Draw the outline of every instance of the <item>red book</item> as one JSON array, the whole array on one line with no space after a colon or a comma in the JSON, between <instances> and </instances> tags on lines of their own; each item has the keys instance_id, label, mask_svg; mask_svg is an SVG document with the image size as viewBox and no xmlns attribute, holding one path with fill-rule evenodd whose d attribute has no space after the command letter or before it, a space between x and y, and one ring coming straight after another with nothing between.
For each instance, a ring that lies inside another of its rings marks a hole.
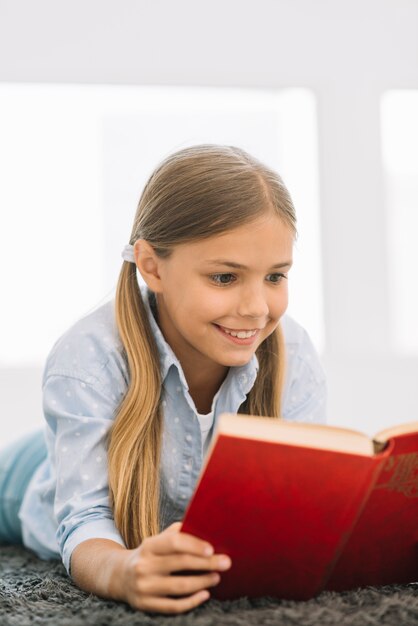
<instances>
[{"instance_id":1,"label":"red book","mask_svg":"<svg viewBox=\"0 0 418 626\"><path fill-rule=\"evenodd\" d=\"M418 431L391 437L384 462L379 463L380 470L376 480L369 488L365 505L346 544L338 558L326 587L330 590L342 590L359 586L409 583L418 581Z\"/></svg>"},{"instance_id":2,"label":"red book","mask_svg":"<svg viewBox=\"0 0 418 626\"><path fill-rule=\"evenodd\" d=\"M210 590L212 596L221 599L233 599L241 596L256 597L267 595L289 599L304 600L312 597L324 589L343 590L358 586L418 582L418 421L381 431L372 439L359 432L342 428L306 423L296 423L270 418L225 413L221 415L197 485L184 517L181 530L209 541L218 553L226 553L231 557L232 567L221 575L221 582Z\"/></svg>"}]
</instances>

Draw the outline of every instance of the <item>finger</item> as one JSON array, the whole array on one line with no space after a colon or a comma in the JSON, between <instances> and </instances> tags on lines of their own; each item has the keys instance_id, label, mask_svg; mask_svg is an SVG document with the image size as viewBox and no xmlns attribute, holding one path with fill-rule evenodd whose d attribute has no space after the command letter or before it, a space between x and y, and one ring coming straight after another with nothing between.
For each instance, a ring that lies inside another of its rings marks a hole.
<instances>
[{"instance_id":1,"label":"finger","mask_svg":"<svg viewBox=\"0 0 418 626\"><path fill-rule=\"evenodd\" d=\"M148 538L144 540L140 547L143 553L147 552L156 555L167 555L175 553L184 553L193 554L197 556L212 556L214 551L212 546L207 542L187 533L176 532L162 533Z\"/></svg>"},{"instance_id":2,"label":"finger","mask_svg":"<svg viewBox=\"0 0 418 626\"><path fill-rule=\"evenodd\" d=\"M141 594L147 596L188 596L194 593L216 585L220 582L220 574L212 572L204 575L194 576L149 576L146 581L144 579L141 584Z\"/></svg>"},{"instance_id":3,"label":"finger","mask_svg":"<svg viewBox=\"0 0 418 626\"><path fill-rule=\"evenodd\" d=\"M177 554L170 556L155 556L149 564L149 573L153 574L168 575L175 572L186 571L190 570L194 572L201 571L225 571L231 567L231 559L226 555L214 555L211 557L203 557L186 554Z\"/></svg>"},{"instance_id":4,"label":"finger","mask_svg":"<svg viewBox=\"0 0 418 626\"><path fill-rule=\"evenodd\" d=\"M210 591L204 590L186 598L177 599L148 597L140 598L134 607L144 611L168 614L177 614L192 610L210 598Z\"/></svg>"},{"instance_id":5,"label":"finger","mask_svg":"<svg viewBox=\"0 0 418 626\"><path fill-rule=\"evenodd\" d=\"M181 529L182 523L180 520L179 522L175 522L162 531L167 533L170 532L177 532Z\"/></svg>"}]
</instances>

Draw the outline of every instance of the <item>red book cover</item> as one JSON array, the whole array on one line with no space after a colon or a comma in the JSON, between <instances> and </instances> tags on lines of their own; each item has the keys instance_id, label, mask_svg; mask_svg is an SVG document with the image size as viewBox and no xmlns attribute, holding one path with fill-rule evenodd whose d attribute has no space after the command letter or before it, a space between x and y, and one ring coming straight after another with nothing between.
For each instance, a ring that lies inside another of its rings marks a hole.
<instances>
[{"instance_id":1,"label":"red book cover","mask_svg":"<svg viewBox=\"0 0 418 626\"><path fill-rule=\"evenodd\" d=\"M208 456L207 461L194 494L185 513L182 530L206 540L214 546L216 553L227 553L233 562L230 570L221 573L221 582L211 589L211 594L218 599L231 599L242 596L255 597L267 595L290 599L308 599L323 589L338 556L342 551L370 491L390 450L388 449L376 456L370 456L248 438L219 432Z\"/></svg>"},{"instance_id":2,"label":"red book cover","mask_svg":"<svg viewBox=\"0 0 418 626\"><path fill-rule=\"evenodd\" d=\"M326 588L338 591L361 586L395 584L418 582L418 433L411 433L395 437L391 441L391 452L382 465L376 482L372 484L367 500L358 520L332 572Z\"/></svg>"}]
</instances>

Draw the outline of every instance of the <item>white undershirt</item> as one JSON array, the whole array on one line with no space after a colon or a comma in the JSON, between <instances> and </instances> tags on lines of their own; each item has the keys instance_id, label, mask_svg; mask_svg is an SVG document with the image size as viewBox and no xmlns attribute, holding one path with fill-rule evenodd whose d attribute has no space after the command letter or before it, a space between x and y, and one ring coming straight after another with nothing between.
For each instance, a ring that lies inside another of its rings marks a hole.
<instances>
[{"instance_id":1,"label":"white undershirt","mask_svg":"<svg viewBox=\"0 0 418 626\"><path fill-rule=\"evenodd\" d=\"M203 414L197 413L197 417L200 425L202 438L202 448L203 456L205 456L207 450L210 443L211 437L208 436L212 428L214 420L215 403L219 394L220 388L213 398L211 410L209 414Z\"/></svg>"}]
</instances>

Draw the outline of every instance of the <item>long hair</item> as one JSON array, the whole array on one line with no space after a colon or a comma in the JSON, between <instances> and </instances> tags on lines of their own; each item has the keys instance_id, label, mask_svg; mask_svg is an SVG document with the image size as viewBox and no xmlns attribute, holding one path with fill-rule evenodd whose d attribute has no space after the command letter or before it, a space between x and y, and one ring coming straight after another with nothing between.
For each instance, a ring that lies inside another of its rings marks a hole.
<instances>
[{"instance_id":1,"label":"long hair","mask_svg":"<svg viewBox=\"0 0 418 626\"><path fill-rule=\"evenodd\" d=\"M167 158L156 168L145 186L139 202L130 239L132 245L140 238L147 240L159 257L168 259L176 245L211 237L248 223L272 211L296 234L296 219L292 200L279 175L240 148L205 144L180 150ZM138 284L135 265L124 261L119 277L116 296L116 321L128 363L129 383L127 392L120 405L109 436L108 462L110 497L116 525L128 548L137 547L145 537L160 533L160 463L162 434L161 381L159 355ZM259 369L255 383L238 412L281 418L281 395L285 365L284 344L280 323L256 350Z\"/></svg>"}]
</instances>

